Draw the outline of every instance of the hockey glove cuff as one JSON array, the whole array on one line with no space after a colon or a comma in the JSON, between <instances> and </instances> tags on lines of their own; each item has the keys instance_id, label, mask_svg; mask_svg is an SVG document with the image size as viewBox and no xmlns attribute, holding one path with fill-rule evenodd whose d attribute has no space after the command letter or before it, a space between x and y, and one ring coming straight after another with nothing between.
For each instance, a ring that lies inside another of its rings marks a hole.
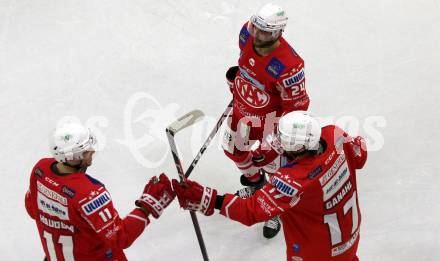
<instances>
[{"instance_id":1,"label":"hockey glove cuff","mask_svg":"<svg viewBox=\"0 0 440 261\"><path fill-rule=\"evenodd\" d=\"M232 66L234 67L230 67L226 73L226 80L228 85L231 92L232 93L233 93L234 83L235 78L239 69L239 67L237 66Z\"/></svg>"},{"instance_id":2,"label":"hockey glove cuff","mask_svg":"<svg viewBox=\"0 0 440 261\"><path fill-rule=\"evenodd\" d=\"M216 201L217 191L214 189L207 187L201 185L196 182L190 180L186 180L186 183L182 184L173 178L172 182L175 193L176 192L179 202L180 206L186 210L197 211L202 213L207 216L213 215Z\"/></svg>"}]
</instances>

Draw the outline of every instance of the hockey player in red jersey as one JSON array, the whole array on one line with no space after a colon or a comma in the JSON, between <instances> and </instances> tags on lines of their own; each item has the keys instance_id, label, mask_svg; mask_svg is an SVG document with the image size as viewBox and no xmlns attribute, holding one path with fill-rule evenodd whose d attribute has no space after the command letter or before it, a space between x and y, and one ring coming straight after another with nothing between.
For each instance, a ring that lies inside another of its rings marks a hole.
<instances>
[{"instance_id":1,"label":"hockey player in red jersey","mask_svg":"<svg viewBox=\"0 0 440 261\"><path fill-rule=\"evenodd\" d=\"M150 222L149 218L150 214L155 218L159 218L164 209L171 203L175 196L169 180L165 174L161 174L159 178L154 177L147 183L141 196L136 202L136 207L125 218L121 218L113 205L111 197L103 184L86 174L87 167L91 165L96 139L89 129L75 123L65 123L56 129L51 137L52 141L51 148L54 158L43 158L36 164L31 173L29 189L26 194L25 203L28 214L35 220L46 257L49 261L60 260L94 261L101 260L126 260L123 250L131 245L140 235Z\"/></svg>"},{"instance_id":2,"label":"hockey player in red jersey","mask_svg":"<svg viewBox=\"0 0 440 261\"><path fill-rule=\"evenodd\" d=\"M262 141L264 137L272 132L277 118L284 114L296 110L307 110L309 103L309 98L305 89L304 61L287 42L282 36L288 19L285 11L279 6L272 4L266 4L242 27L239 37L240 56L238 62L238 66L231 67L226 74L227 81L233 96L233 112L223 139L223 148L227 156L232 159L243 174L240 180L242 184L249 187L249 191L260 188L265 182L264 176L260 174L259 169L254 167L248 155L249 148L253 145L252 141ZM280 228L279 219L275 218L264 225L263 235L267 238L272 238L277 234Z\"/></svg>"},{"instance_id":3,"label":"hockey player in red jersey","mask_svg":"<svg viewBox=\"0 0 440 261\"><path fill-rule=\"evenodd\" d=\"M256 157L269 163L268 167L276 171L269 175L269 183L248 198L241 198L233 194L218 195L216 190L201 185L189 180L185 186L181 186L177 180L173 180L173 187L183 209L197 210L208 216L214 214L214 208L219 209L221 215L249 226L269 219L279 214L282 221L286 244L287 260L321 261L330 260L358 260L356 253L358 247L361 218L358 200L356 170L363 167L368 157L364 141L360 136L353 138L336 126L331 125L320 128L319 123L305 112L298 111L286 114L280 119L278 132L268 141L272 150Z\"/></svg>"}]
</instances>

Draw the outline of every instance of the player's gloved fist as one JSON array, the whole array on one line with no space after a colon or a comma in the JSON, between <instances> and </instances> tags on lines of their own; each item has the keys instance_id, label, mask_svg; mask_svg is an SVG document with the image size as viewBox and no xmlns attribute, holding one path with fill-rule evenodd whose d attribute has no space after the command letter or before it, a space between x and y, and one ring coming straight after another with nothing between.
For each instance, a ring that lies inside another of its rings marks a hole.
<instances>
[{"instance_id":1,"label":"player's gloved fist","mask_svg":"<svg viewBox=\"0 0 440 261\"><path fill-rule=\"evenodd\" d=\"M239 67L237 66L232 66L234 67L230 67L226 73L226 77L227 83L232 94L233 91L234 83L234 81L236 76L239 69Z\"/></svg>"},{"instance_id":2,"label":"player's gloved fist","mask_svg":"<svg viewBox=\"0 0 440 261\"><path fill-rule=\"evenodd\" d=\"M284 150L281 146L279 139L274 135L272 134L267 136L265 140L262 143L257 149L251 151L251 159L255 167L262 167L267 165L277 158L278 156L283 154Z\"/></svg>"},{"instance_id":3,"label":"player's gloved fist","mask_svg":"<svg viewBox=\"0 0 440 261\"><path fill-rule=\"evenodd\" d=\"M251 153L251 158L252 162L257 164L263 162L265 160L265 156L263 151L262 151L261 147L259 147L255 150L252 150Z\"/></svg>"},{"instance_id":4,"label":"player's gloved fist","mask_svg":"<svg viewBox=\"0 0 440 261\"><path fill-rule=\"evenodd\" d=\"M171 187L171 183L167 176L163 172L158 178L155 176L151 178L145 187L142 196L134 203L139 207L145 209L153 215L153 217L157 219L162 213L165 208L170 204L175 197L175 194Z\"/></svg>"},{"instance_id":5,"label":"player's gloved fist","mask_svg":"<svg viewBox=\"0 0 440 261\"><path fill-rule=\"evenodd\" d=\"M181 207L187 210L198 211L202 213L207 216L214 214L214 209L217 192L216 190L199 184L193 181L187 180L185 184L181 184L178 180L172 179L173 188L176 193Z\"/></svg>"},{"instance_id":6,"label":"player's gloved fist","mask_svg":"<svg viewBox=\"0 0 440 261\"><path fill-rule=\"evenodd\" d=\"M363 167L366 162L367 158L367 154L366 143L364 138L360 136L358 136L354 138L347 144L351 145L351 149L356 163L356 167L360 169L361 168Z\"/></svg>"}]
</instances>

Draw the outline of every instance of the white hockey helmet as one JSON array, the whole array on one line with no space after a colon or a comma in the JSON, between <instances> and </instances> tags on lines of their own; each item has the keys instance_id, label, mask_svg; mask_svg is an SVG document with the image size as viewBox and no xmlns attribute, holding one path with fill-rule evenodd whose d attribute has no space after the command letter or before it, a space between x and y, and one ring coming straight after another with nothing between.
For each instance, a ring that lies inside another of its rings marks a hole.
<instances>
[{"instance_id":1,"label":"white hockey helmet","mask_svg":"<svg viewBox=\"0 0 440 261\"><path fill-rule=\"evenodd\" d=\"M303 150L317 150L319 146L319 142L321 135L321 128L317 120L311 116L308 112L304 111L294 111L282 116L279 122L278 129L278 133L280 140L282 148L286 151L290 151L294 152Z\"/></svg>"},{"instance_id":2,"label":"white hockey helmet","mask_svg":"<svg viewBox=\"0 0 440 261\"><path fill-rule=\"evenodd\" d=\"M278 35L278 33L284 31L285 27L286 27L288 18L284 9L276 4L269 3L260 8L257 13L251 16L249 24L254 26L260 30L267 32L271 32L273 36ZM251 34L252 34L252 30L249 30Z\"/></svg>"},{"instance_id":3,"label":"white hockey helmet","mask_svg":"<svg viewBox=\"0 0 440 261\"><path fill-rule=\"evenodd\" d=\"M51 135L50 140L50 149L52 154L56 161L61 162L65 162L69 160L79 160L83 158L83 153L89 150L94 150L97 141L91 130L78 123L72 122L67 122L60 125L55 129Z\"/></svg>"}]
</instances>

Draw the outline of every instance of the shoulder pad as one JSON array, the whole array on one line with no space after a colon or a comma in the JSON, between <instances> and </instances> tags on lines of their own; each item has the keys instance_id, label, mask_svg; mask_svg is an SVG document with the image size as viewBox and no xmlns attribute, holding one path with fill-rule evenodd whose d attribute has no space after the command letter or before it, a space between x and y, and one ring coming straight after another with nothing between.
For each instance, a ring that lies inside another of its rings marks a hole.
<instances>
[{"instance_id":1,"label":"shoulder pad","mask_svg":"<svg viewBox=\"0 0 440 261\"><path fill-rule=\"evenodd\" d=\"M92 177L87 174L85 174L86 177L92 184L101 186L105 188L104 184L102 183L98 180Z\"/></svg>"},{"instance_id":2,"label":"shoulder pad","mask_svg":"<svg viewBox=\"0 0 440 261\"><path fill-rule=\"evenodd\" d=\"M327 125L322 128L322 132L321 136L327 143L327 144L331 146L334 145L339 154L340 153L342 152L342 146L347 140L347 133L345 133L342 129L335 125Z\"/></svg>"},{"instance_id":3,"label":"shoulder pad","mask_svg":"<svg viewBox=\"0 0 440 261\"><path fill-rule=\"evenodd\" d=\"M290 44L288 44L288 47L291 52L293 56L298 57L299 56L296 51L295 51L293 47L292 48Z\"/></svg>"},{"instance_id":4,"label":"shoulder pad","mask_svg":"<svg viewBox=\"0 0 440 261\"><path fill-rule=\"evenodd\" d=\"M281 80L284 88L289 88L300 83L304 80L305 76L304 69L302 65L301 66L294 68L283 75Z\"/></svg>"},{"instance_id":5,"label":"shoulder pad","mask_svg":"<svg viewBox=\"0 0 440 261\"><path fill-rule=\"evenodd\" d=\"M250 34L247 29L247 22L242 28L240 32L239 38L239 42L240 46L245 46L249 38Z\"/></svg>"},{"instance_id":6,"label":"shoulder pad","mask_svg":"<svg viewBox=\"0 0 440 261\"><path fill-rule=\"evenodd\" d=\"M40 178L43 178L44 177L44 173L43 172L39 167L35 167L35 170L34 168L33 174Z\"/></svg>"},{"instance_id":7,"label":"shoulder pad","mask_svg":"<svg viewBox=\"0 0 440 261\"><path fill-rule=\"evenodd\" d=\"M52 164L56 162L54 158L41 158L34 167L31 173L39 178L43 178L45 175L44 171L50 171L51 167Z\"/></svg>"}]
</instances>

